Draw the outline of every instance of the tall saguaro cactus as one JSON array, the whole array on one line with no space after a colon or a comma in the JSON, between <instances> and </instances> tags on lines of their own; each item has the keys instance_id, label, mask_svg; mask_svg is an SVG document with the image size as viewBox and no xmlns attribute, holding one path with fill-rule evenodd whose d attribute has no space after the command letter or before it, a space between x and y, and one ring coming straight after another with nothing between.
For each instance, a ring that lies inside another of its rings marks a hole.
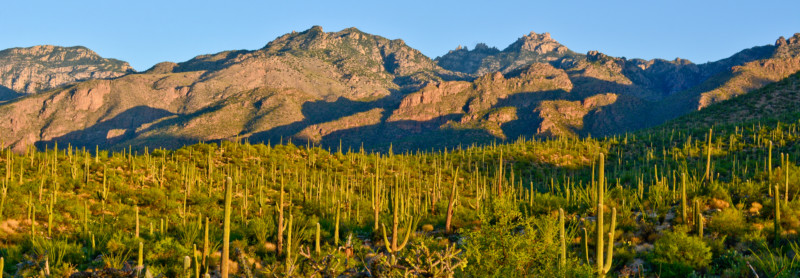
<instances>
[{"instance_id":1,"label":"tall saguaro cactus","mask_svg":"<svg viewBox=\"0 0 800 278\"><path fill-rule=\"evenodd\" d=\"M318 256L321 254L321 248L320 244L321 234L320 236L321 230L320 224L318 221L316 224L315 244L315 251Z\"/></svg>"},{"instance_id":2,"label":"tall saguaro cactus","mask_svg":"<svg viewBox=\"0 0 800 278\"><path fill-rule=\"evenodd\" d=\"M142 268L143 266L144 261L143 250L143 242L140 241L139 244L138 248L137 265L138 268Z\"/></svg>"},{"instance_id":3,"label":"tall saguaro cactus","mask_svg":"<svg viewBox=\"0 0 800 278\"><path fill-rule=\"evenodd\" d=\"M373 208L374 224L373 231L377 232L379 228L379 221L380 213L382 205L382 197L381 199L382 194L380 185L379 174L379 158L376 162L376 170L375 177L373 181L372 192L372 197L371 204Z\"/></svg>"},{"instance_id":4,"label":"tall saguaro cactus","mask_svg":"<svg viewBox=\"0 0 800 278\"><path fill-rule=\"evenodd\" d=\"M774 198L775 207L774 218L774 231L775 243L777 244L779 241L781 233L780 216L780 192L779 187L776 183L775 187Z\"/></svg>"},{"instance_id":5,"label":"tall saguaro cactus","mask_svg":"<svg viewBox=\"0 0 800 278\"><path fill-rule=\"evenodd\" d=\"M289 216L287 236L287 248L285 261L286 267L286 271L288 272L293 262L292 262L291 258L292 252L291 254L292 244L291 246L292 240L292 234L293 218L291 213L290 212Z\"/></svg>"},{"instance_id":6,"label":"tall saguaro cactus","mask_svg":"<svg viewBox=\"0 0 800 278\"><path fill-rule=\"evenodd\" d=\"M223 247L221 261L221 278L229 278L229 267L228 260L229 262L230 236L230 232L231 224L230 224L232 193L233 181L229 176L227 179L225 189L225 200L223 230Z\"/></svg>"},{"instance_id":7,"label":"tall saguaro cactus","mask_svg":"<svg viewBox=\"0 0 800 278\"><path fill-rule=\"evenodd\" d=\"M599 181L597 185L598 206L597 207L596 236L596 270L598 274L598 277L604 277L611 270L613 256L614 234L616 223L616 208L612 208L612 217L610 229L608 234L609 242L607 248L607 257L604 259L603 249L604 245L603 233L604 227L604 221L603 217L604 211L604 206L603 202L604 196L605 179L604 172L604 154L600 153L599 170Z\"/></svg>"},{"instance_id":8,"label":"tall saguaro cactus","mask_svg":"<svg viewBox=\"0 0 800 278\"><path fill-rule=\"evenodd\" d=\"M704 178L705 183L706 182L710 182L712 176L711 171L711 162L712 142L713 128L709 130L709 131L707 147L707 160Z\"/></svg>"},{"instance_id":9,"label":"tall saguaro cactus","mask_svg":"<svg viewBox=\"0 0 800 278\"><path fill-rule=\"evenodd\" d=\"M3 213L6 199L8 190L8 186L7 186L6 182L3 182L2 187L0 190L0 220L4 219L3 218ZM0 273L0 277L2 274L3 273Z\"/></svg>"},{"instance_id":10,"label":"tall saguaro cactus","mask_svg":"<svg viewBox=\"0 0 800 278\"><path fill-rule=\"evenodd\" d=\"M205 218L204 233L204 239L202 255L202 261L203 267L207 269L207 258L210 253L209 232L209 218L207 217Z\"/></svg>"},{"instance_id":11,"label":"tall saguaro cactus","mask_svg":"<svg viewBox=\"0 0 800 278\"><path fill-rule=\"evenodd\" d=\"M681 211L682 221L684 224L688 224L687 211L687 206L686 187L686 172L682 173L682 177L681 198Z\"/></svg>"},{"instance_id":12,"label":"tall saguaro cactus","mask_svg":"<svg viewBox=\"0 0 800 278\"><path fill-rule=\"evenodd\" d=\"M695 204L696 206L695 224L698 235L702 239L704 235L704 218L702 215L702 208L699 200L697 200Z\"/></svg>"},{"instance_id":13,"label":"tall saguaro cactus","mask_svg":"<svg viewBox=\"0 0 800 278\"><path fill-rule=\"evenodd\" d=\"M559 228L560 250L560 256L559 265L562 270L566 267L566 246L565 223L565 217L563 208L559 208Z\"/></svg>"},{"instance_id":14,"label":"tall saguaro cactus","mask_svg":"<svg viewBox=\"0 0 800 278\"><path fill-rule=\"evenodd\" d=\"M135 238L139 238L140 232L140 228L139 213L139 209L138 204L135 208Z\"/></svg>"},{"instance_id":15,"label":"tall saguaro cactus","mask_svg":"<svg viewBox=\"0 0 800 278\"><path fill-rule=\"evenodd\" d=\"M453 184L451 190L448 207L446 219L445 232L450 234L451 230L451 226L452 218L454 212L454 208L456 195L456 188L458 177L459 168L456 168L456 170L454 176Z\"/></svg>"},{"instance_id":16,"label":"tall saguaro cactus","mask_svg":"<svg viewBox=\"0 0 800 278\"><path fill-rule=\"evenodd\" d=\"M278 215L277 248L277 254L281 256L283 245L283 233L285 228L284 221L284 213L283 209L284 199L284 181L282 176L281 178L280 198L279 201L276 205L278 211Z\"/></svg>"},{"instance_id":17,"label":"tall saguaro cactus","mask_svg":"<svg viewBox=\"0 0 800 278\"><path fill-rule=\"evenodd\" d=\"M786 154L785 157L784 167L785 169L785 187L784 202L787 203L789 202L789 154Z\"/></svg>"}]
</instances>

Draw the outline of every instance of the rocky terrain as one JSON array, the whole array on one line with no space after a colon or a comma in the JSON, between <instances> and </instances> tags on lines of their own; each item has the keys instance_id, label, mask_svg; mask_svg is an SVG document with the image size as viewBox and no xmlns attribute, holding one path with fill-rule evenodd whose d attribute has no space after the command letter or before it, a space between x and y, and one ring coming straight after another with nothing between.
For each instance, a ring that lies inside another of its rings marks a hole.
<instances>
[{"instance_id":1,"label":"rocky terrain","mask_svg":"<svg viewBox=\"0 0 800 278\"><path fill-rule=\"evenodd\" d=\"M101 79L117 77L134 71L128 63L113 59L103 58L93 51L84 47L65 47L45 45L25 48L13 48L0 51L0 97L5 96L2 100L6 100L16 94L32 94L55 88L67 84L92 79Z\"/></svg>"},{"instance_id":2,"label":"rocky terrain","mask_svg":"<svg viewBox=\"0 0 800 278\"><path fill-rule=\"evenodd\" d=\"M239 138L255 142L276 142L280 140L357 148L364 146L371 149L427 149L514 139L520 136L601 136L652 126L783 79L800 70L800 33L788 39L781 38L774 44L747 49L720 61L698 64L685 60L644 60L612 57L596 51L578 55L546 34L527 34L501 51L479 43L473 50L461 47L433 60L403 42L365 33L353 28L327 33L316 26L308 30L285 34L257 50L230 51L200 56L182 63L163 62L144 72L126 74L113 79L98 79L79 82L42 93L25 96L0 106L1 141L17 150L60 142L89 147L123 148L127 146L174 147L197 142ZM110 73L95 73L96 78L117 76Z\"/></svg>"}]
</instances>

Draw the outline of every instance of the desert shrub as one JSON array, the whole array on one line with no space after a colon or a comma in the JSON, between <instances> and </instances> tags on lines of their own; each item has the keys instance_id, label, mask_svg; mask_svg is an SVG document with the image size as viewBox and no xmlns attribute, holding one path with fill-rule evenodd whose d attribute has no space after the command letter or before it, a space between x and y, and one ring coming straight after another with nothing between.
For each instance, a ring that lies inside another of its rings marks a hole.
<instances>
[{"instance_id":1,"label":"desert shrub","mask_svg":"<svg viewBox=\"0 0 800 278\"><path fill-rule=\"evenodd\" d=\"M653 251L648 258L650 262L656 266L655 269L659 269L663 277L677 277L689 275L694 270L704 269L711 262L712 254L710 248L699 238L690 236L681 232L668 232L655 242Z\"/></svg>"},{"instance_id":2,"label":"desert shrub","mask_svg":"<svg viewBox=\"0 0 800 278\"><path fill-rule=\"evenodd\" d=\"M719 275L723 277L746 277L751 275L751 271L747 265L747 261L742 253L737 251L728 249L713 259L709 267L710 268L709 273L715 275Z\"/></svg>"},{"instance_id":3,"label":"desert shrub","mask_svg":"<svg viewBox=\"0 0 800 278\"><path fill-rule=\"evenodd\" d=\"M729 208L724 210L716 212L712 217L710 223L708 224L710 229L723 235L727 235L730 238L738 238L749 229L743 212L735 208Z\"/></svg>"},{"instance_id":4,"label":"desert shrub","mask_svg":"<svg viewBox=\"0 0 800 278\"><path fill-rule=\"evenodd\" d=\"M591 269L586 265L579 264L575 256L569 256L566 269L559 269L558 264L559 248L557 219L549 216L535 217L525 217L517 210L512 202L502 199L495 199L486 210L480 213L481 223L486 223L478 229L464 233L465 256L470 266L462 271L459 276L474 277L549 277L561 276L576 277L588 277L592 275Z\"/></svg>"}]
</instances>

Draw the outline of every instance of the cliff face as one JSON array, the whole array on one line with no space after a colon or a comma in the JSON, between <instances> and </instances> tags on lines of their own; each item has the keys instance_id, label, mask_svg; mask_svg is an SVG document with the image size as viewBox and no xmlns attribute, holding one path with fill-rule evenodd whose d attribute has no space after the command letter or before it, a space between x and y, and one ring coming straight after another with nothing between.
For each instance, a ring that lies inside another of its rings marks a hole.
<instances>
[{"instance_id":1,"label":"cliff face","mask_svg":"<svg viewBox=\"0 0 800 278\"><path fill-rule=\"evenodd\" d=\"M0 140L20 151L28 146L67 142L75 146L118 148L129 146L172 147L204 141L245 138L254 143L291 139L323 144L378 149L428 149L527 136L600 136L653 126L720 101L741 95L800 71L800 34L788 39L781 38L775 44L747 49L720 61L696 65L686 60L647 60L612 57L596 51L577 55L545 34L527 34L502 51L482 45L472 50L458 49L434 61L399 40L391 40L350 28L336 32L324 32L320 26L284 35L257 50L228 51L199 56L182 63L163 62L142 73L120 73L97 71L85 78L113 77L117 78L81 81L0 104ZM55 71L46 65L98 68L85 61L104 61L95 55L40 49L24 55L9 55L19 49L0 52L42 67L42 71ZM77 81L82 73L65 74ZM125 64L117 72L130 68Z\"/></svg>"},{"instance_id":2,"label":"cliff face","mask_svg":"<svg viewBox=\"0 0 800 278\"><path fill-rule=\"evenodd\" d=\"M100 79L117 77L134 71L127 63L113 59L107 59L84 47L64 47L44 45L25 48L14 48L0 51L0 85L9 90L24 94L30 94L40 92L74 82L92 79Z\"/></svg>"}]
</instances>

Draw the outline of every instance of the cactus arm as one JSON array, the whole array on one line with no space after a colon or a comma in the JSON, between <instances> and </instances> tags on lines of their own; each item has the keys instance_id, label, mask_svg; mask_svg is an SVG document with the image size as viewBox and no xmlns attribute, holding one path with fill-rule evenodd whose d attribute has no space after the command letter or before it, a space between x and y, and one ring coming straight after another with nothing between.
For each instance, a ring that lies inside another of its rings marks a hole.
<instances>
[{"instance_id":1,"label":"cactus arm","mask_svg":"<svg viewBox=\"0 0 800 278\"><path fill-rule=\"evenodd\" d=\"M406 229L406 233L403 241L401 245L397 247L397 251L402 250L407 244L409 240L410 236L413 232L413 228L416 227L417 222L418 221L412 217L414 216L408 216L412 219L408 219L408 223Z\"/></svg>"},{"instance_id":2,"label":"cactus arm","mask_svg":"<svg viewBox=\"0 0 800 278\"><path fill-rule=\"evenodd\" d=\"M611 269L613 257L614 235L615 230L616 226L616 208L612 208L612 214L611 225L610 230L608 234L609 239L608 240L607 257L605 262L605 266L603 268L603 273L608 273Z\"/></svg>"},{"instance_id":3,"label":"cactus arm","mask_svg":"<svg viewBox=\"0 0 800 278\"><path fill-rule=\"evenodd\" d=\"M381 229L384 241L384 243L388 251L389 249L390 253L394 252L394 250L392 250L391 244L388 239L388 237L386 233L386 229L385 224L381 223Z\"/></svg>"}]
</instances>

